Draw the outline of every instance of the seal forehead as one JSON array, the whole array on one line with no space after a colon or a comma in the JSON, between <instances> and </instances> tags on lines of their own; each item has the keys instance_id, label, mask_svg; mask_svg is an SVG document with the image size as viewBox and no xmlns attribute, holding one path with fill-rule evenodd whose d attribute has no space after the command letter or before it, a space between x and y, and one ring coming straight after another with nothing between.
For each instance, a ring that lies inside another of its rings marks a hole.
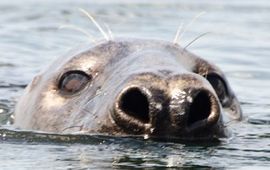
<instances>
[{"instance_id":1,"label":"seal forehead","mask_svg":"<svg viewBox=\"0 0 270 170\"><path fill-rule=\"evenodd\" d=\"M105 65L109 62L112 63L112 59L119 59L124 56L126 56L129 50L128 46L125 42L119 41L121 42L109 41L105 41L107 42L102 42L99 44L85 51L74 56L68 60L64 67L69 68L69 67L73 68L77 66L84 70L86 70L86 68L92 68L98 64L101 65Z\"/></svg>"},{"instance_id":2,"label":"seal forehead","mask_svg":"<svg viewBox=\"0 0 270 170\"><path fill-rule=\"evenodd\" d=\"M145 40L119 40L113 41L103 42L81 53L77 54L72 57L69 57L69 59L65 58L64 59L65 62L57 62L61 65L58 66L60 70L64 71L72 69L78 69L83 71L88 72L88 69L94 70L98 70L103 67L108 66L112 66L116 63L120 61L122 62L122 59L127 58L131 61L132 59L130 56L136 53L147 54L150 50L154 53L165 53L164 57L169 54L165 47L170 46L164 42ZM157 60L158 56L155 56ZM143 59L147 61L147 58ZM169 61L170 56L167 60ZM165 61L164 58L161 60ZM137 58L140 56L138 54ZM139 61L140 63L144 62Z\"/></svg>"},{"instance_id":3,"label":"seal forehead","mask_svg":"<svg viewBox=\"0 0 270 170\"><path fill-rule=\"evenodd\" d=\"M154 52L161 52L175 56L182 58L180 57L187 54L183 53L183 49L178 45L170 42L158 40L136 39L117 39L113 41L107 41L101 42L95 46L89 49L70 58L68 62L72 63L73 61L75 64L77 59L77 63L82 63L84 59L87 60L92 59L89 57L98 57L98 60L105 61L109 61L111 64L134 53L151 51Z\"/></svg>"}]
</instances>

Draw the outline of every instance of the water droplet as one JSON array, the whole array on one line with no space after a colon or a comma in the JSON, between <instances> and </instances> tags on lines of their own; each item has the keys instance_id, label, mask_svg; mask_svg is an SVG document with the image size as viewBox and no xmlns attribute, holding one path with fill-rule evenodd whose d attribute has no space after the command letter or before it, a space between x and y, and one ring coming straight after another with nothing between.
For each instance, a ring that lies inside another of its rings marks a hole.
<instances>
[{"instance_id":1,"label":"water droplet","mask_svg":"<svg viewBox=\"0 0 270 170\"><path fill-rule=\"evenodd\" d=\"M144 137L145 141L147 139L149 139L149 135L147 134L145 134Z\"/></svg>"},{"instance_id":2,"label":"water droplet","mask_svg":"<svg viewBox=\"0 0 270 170\"><path fill-rule=\"evenodd\" d=\"M153 133L155 129L156 128L150 128L150 133Z\"/></svg>"},{"instance_id":3,"label":"water droplet","mask_svg":"<svg viewBox=\"0 0 270 170\"><path fill-rule=\"evenodd\" d=\"M187 96L187 101L190 103L192 103L193 99L191 96Z\"/></svg>"},{"instance_id":4,"label":"water droplet","mask_svg":"<svg viewBox=\"0 0 270 170\"><path fill-rule=\"evenodd\" d=\"M95 96L99 96L101 94L101 90L99 89L97 89L96 92Z\"/></svg>"},{"instance_id":5,"label":"water droplet","mask_svg":"<svg viewBox=\"0 0 270 170\"><path fill-rule=\"evenodd\" d=\"M4 109L0 109L0 114L3 113L4 113Z\"/></svg>"},{"instance_id":6,"label":"water droplet","mask_svg":"<svg viewBox=\"0 0 270 170\"><path fill-rule=\"evenodd\" d=\"M185 112L179 112L179 113L177 114L181 116L185 114Z\"/></svg>"},{"instance_id":7,"label":"water droplet","mask_svg":"<svg viewBox=\"0 0 270 170\"><path fill-rule=\"evenodd\" d=\"M162 110L162 104L158 103L156 105L156 109L160 111Z\"/></svg>"},{"instance_id":8,"label":"water droplet","mask_svg":"<svg viewBox=\"0 0 270 170\"><path fill-rule=\"evenodd\" d=\"M181 104L184 103L185 100L183 99L178 101L180 102L177 104Z\"/></svg>"}]
</instances>

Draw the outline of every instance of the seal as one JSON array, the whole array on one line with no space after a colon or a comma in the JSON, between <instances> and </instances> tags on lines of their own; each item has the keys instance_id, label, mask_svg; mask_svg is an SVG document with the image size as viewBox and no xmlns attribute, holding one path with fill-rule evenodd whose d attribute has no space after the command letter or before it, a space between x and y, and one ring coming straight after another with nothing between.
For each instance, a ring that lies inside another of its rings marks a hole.
<instances>
[{"instance_id":1,"label":"seal","mask_svg":"<svg viewBox=\"0 0 270 170\"><path fill-rule=\"evenodd\" d=\"M15 126L24 129L61 133L97 133L113 135L147 135L151 137L179 138L190 139L218 137L226 137L226 129L224 125L224 116L239 121L242 117L240 105L224 74L218 67L188 51L177 44L161 40L139 39L122 39L103 41L84 50L61 57L40 74L36 76L28 86L17 104L15 111Z\"/></svg>"}]
</instances>

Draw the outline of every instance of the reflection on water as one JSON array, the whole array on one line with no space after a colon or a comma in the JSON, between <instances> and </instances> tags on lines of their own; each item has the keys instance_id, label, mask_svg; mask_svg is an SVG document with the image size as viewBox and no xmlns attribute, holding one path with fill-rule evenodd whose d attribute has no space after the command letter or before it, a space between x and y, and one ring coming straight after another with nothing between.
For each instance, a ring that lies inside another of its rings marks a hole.
<instances>
[{"instance_id":1,"label":"reflection on water","mask_svg":"<svg viewBox=\"0 0 270 170\"><path fill-rule=\"evenodd\" d=\"M219 65L225 72L232 86L241 102L245 117L244 121L240 123L233 122L228 125L233 133L233 137L212 145L192 145L185 143L155 141L132 138L121 138L96 136L88 138L73 138L66 142L66 137L61 137L62 141L55 141L48 136L39 134L36 141L34 133L19 132L9 133L1 131L0 157L2 169L98 169L113 168L117 169L174 167L207 169L218 168L244 169L249 168L254 169L270 167L270 136L269 132L270 110L270 71L269 67L270 39L270 4L267 0L255 1L248 0L226 1L212 1L208 0L200 2L194 0L174 1L111 1L86 1L82 0L74 1L70 0L53 2L52 0L44 1L25 0L25 1L16 0L11 2L5 1L0 1L0 49L1 53L0 62L0 124L12 121L9 117L13 112L16 101L29 81L52 60L73 48L78 48L80 44L90 43L87 37L81 33L70 30L58 30L61 25L73 24L87 30L98 39L103 38L95 27L83 16L78 12L77 8L82 7L89 11L99 20L109 25L115 36L144 37L163 39L172 41L180 23L187 25L193 17L204 11L208 12L199 18L183 35L181 41L183 47L203 33L210 32L212 33L203 37L190 46L189 50Z\"/></svg>"}]
</instances>

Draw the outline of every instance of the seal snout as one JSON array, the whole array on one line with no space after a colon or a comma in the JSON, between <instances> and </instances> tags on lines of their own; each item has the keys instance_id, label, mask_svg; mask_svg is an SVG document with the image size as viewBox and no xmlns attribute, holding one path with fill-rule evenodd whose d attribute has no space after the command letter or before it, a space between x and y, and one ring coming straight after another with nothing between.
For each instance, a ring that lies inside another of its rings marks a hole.
<instances>
[{"instance_id":1,"label":"seal snout","mask_svg":"<svg viewBox=\"0 0 270 170\"><path fill-rule=\"evenodd\" d=\"M173 82L173 85L169 85L170 81L168 79L167 86L160 85L161 89L155 86L148 82L147 85L141 84L129 84L119 93L114 105L114 110L111 117L114 119L115 123L128 133L143 134L148 134L154 136L178 136L187 137L192 136L201 131L208 131L204 129L210 129L219 123L221 112L221 108L218 99L211 89L206 85L201 84L197 82L197 86L193 87L189 87L183 86L179 86L179 79L177 83ZM154 80L152 84L155 84Z\"/></svg>"}]
</instances>

